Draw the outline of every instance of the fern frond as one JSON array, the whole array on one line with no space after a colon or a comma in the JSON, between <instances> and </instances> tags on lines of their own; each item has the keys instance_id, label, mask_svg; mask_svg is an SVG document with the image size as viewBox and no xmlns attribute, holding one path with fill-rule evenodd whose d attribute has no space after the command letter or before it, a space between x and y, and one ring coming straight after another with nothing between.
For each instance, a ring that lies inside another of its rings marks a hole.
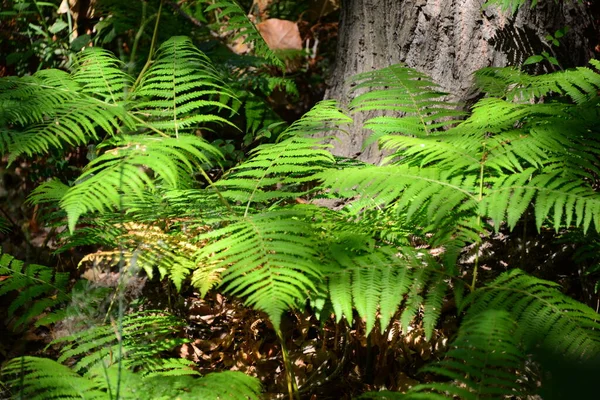
<instances>
[{"instance_id":1,"label":"fern frond","mask_svg":"<svg viewBox=\"0 0 600 400\"><path fill-rule=\"evenodd\" d=\"M133 79L126 73L122 70L123 64L113 54L106 50L96 47L87 47L75 61L73 75L73 80L81 85L81 92L98 98L104 101L115 103L122 101L127 97L129 89L133 83Z\"/></svg>"},{"instance_id":2,"label":"fern frond","mask_svg":"<svg viewBox=\"0 0 600 400\"><path fill-rule=\"evenodd\" d=\"M261 202L299 197L309 191L301 185L315 180L317 175L333 165L335 159L326 149L331 146L322 143L322 139L314 138L309 136L318 133L328 132L351 120L342 113L333 101L326 101L318 104L281 134L278 143L261 145L252 152L249 159L239 166L232 169L230 174L215 185L220 188L223 195L234 200L246 203L248 207L254 202Z\"/></svg>"},{"instance_id":3,"label":"fern frond","mask_svg":"<svg viewBox=\"0 0 600 400\"><path fill-rule=\"evenodd\" d=\"M498 223L504 220L505 214L509 225L512 229L528 206L535 200L535 218L538 229L543 225L546 219L550 217L556 230L563 226L577 225L583 227L584 231L588 229L593 220L596 230L600 230L600 199L595 191L580 181L568 176L562 177L562 173L558 172L533 176L533 169L528 169L523 172L505 176L496 179L493 186L487 193L481 204L481 213L490 216Z\"/></svg>"},{"instance_id":4,"label":"fern frond","mask_svg":"<svg viewBox=\"0 0 600 400\"><path fill-rule=\"evenodd\" d=\"M85 143L93 139L100 139L100 130L109 135L126 127L133 130L134 124L122 104L103 101L85 93L82 87L69 75L61 71L47 70L30 77L22 78L8 78L10 89L0 96L0 109L6 122L27 126L25 130L11 137L9 163L22 154L29 155L48 152L50 148L61 148L68 144L73 146Z\"/></svg>"},{"instance_id":5,"label":"fern frond","mask_svg":"<svg viewBox=\"0 0 600 400\"><path fill-rule=\"evenodd\" d=\"M488 7L492 5L497 5L501 10L510 11L514 15L520 7L521 7L529 0L486 0L483 6ZM533 8L538 4L538 0L531 0L531 4L530 7Z\"/></svg>"},{"instance_id":6,"label":"fern frond","mask_svg":"<svg viewBox=\"0 0 600 400\"><path fill-rule=\"evenodd\" d=\"M522 382L518 382L518 372L524 368L524 357L518 339L515 335L517 326L507 311L487 310L463 323L456 338L447 354L445 359L432 366L426 366L423 371L431 372L449 378L453 382L443 383L432 383L415 386L407 394L406 399L438 399L459 398L468 400L483 399L495 399L507 396L518 396L524 394Z\"/></svg>"},{"instance_id":7,"label":"fern frond","mask_svg":"<svg viewBox=\"0 0 600 400\"><path fill-rule=\"evenodd\" d=\"M256 378L248 376L238 371L225 371L208 374L202 377L192 375L188 369L188 374L172 376L167 375L142 377L138 374L129 374L121 378L124 399L136 400L142 398L157 400L169 400L173 399L188 400L204 399L208 400L237 399L260 400L261 382ZM113 368L110 372L115 372ZM182 371L178 369L174 371Z\"/></svg>"},{"instance_id":8,"label":"fern frond","mask_svg":"<svg viewBox=\"0 0 600 400\"><path fill-rule=\"evenodd\" d=\"M353 254L342 242L331 247L331 255L336 262L338 266L326 274L330 298L337 322L344 316L351 324L353 319L353 308L357 310L358 315L366 321L366 334L368 335L375 325L378 314L380 318L380 326L382 333L386 329L412 285L418 277L414 272L417 265L410 252L407 248L400 257L392 248L379 248L362 255ZM426 282L421 282L423 287Z\"/></svg>"},{"instance_id":9,"label":"fern frond","mask_svg":"<svg viewBox=\"0 0 600 400\"><path fill-rule=\"evenodd\" d=\"M157 358L160 354L186 342L186 340L176 336L179 329L183 326L183 322L176 318L158 311L149 310L142 312L132 313L124 316L122 333L123 363L129 368L139 368L146 373L163 369L161 359ZM72 367L76 371L85 371L96 365L104 364L105 367L115 364L119 361L118 352L119 342L116 327L111 325L101 325L56 340L51 343L63 345L58 362L63 362L69 359L77 360Z\"/></svg>"},{"instance_id":10,"label":"fern frond","mask_svg":"<svg viewBox=\"0 0 600 400\"><path fill-rule=\"evenodd\" d=\"M221 158L220 152L201 138L187 135L176 138L163 138L139 135L132 137L125 136L114 140L115 149L108 151L88 164L78 183L67 191L60 201L60 206L67 212L69 229L73 231L79 217L86 212L114 210L120 206L122 193L142 197L144 189L160 186L167 188L185 188L191 185L191 177L197 167L205 163L211 164L212 160ZM40 196L47 196L50 187L46 186L32 195L32 201L40 201ZM144 168L151 169L156 177L152 180Z\"/></svg>"},{"instance_id":11,"label":"fern frond","mask_svg":"<svg viewBox=\"0 0 600 400\"><path fill-rule=\"evenodd\" d=\"M362 207L370 208L393 203L400 209L405 210L409 219L423 208L429 221L442 221L453 210L468 210L476 207L475 184L476 176L464 176L453 174L433 168L421 169L400 165L382 167L368 166L356 168L349 168L325 173L321 175L324 187L340 193L344 197L358 196L366 199L358 204ZM360 207L354 207L359 211Z\"/></svg>"},{"instance_id":12,"label":"fern frond","mask_svg":"<svg viewBox=\"0 0 600 400\"><path fill-rule=\"evenodd\" d=\"M14 398L21 398L26 397L33 400L64 399L107 400L107 393L100 389L96 383L78 374L68 367L51 359L27 356L16 358L9 361L2 370L2 375L6 382L13 390L15 394Z\"/></svg>"},{"instance_id":13,"label":"fern frond","mask_svg":"<svg viewBox=\"0 0 600 400\"><path fill-rule=\"evenodd\" d=\"M300 207L288 209L276 209L259 214L250 215L233 221L228 225L200 236L200 240L208 240L212 242L203 248L199 255L199 260L204 260L215 268L223 268L222 283L226 290L233 294L246 297L246 303L267 313L274 325L278 329L282 312L307 299L309 291L315 291L315 282L321 279L321 261L318 255L318 240L312 233L313 229L310 224L304 221L306 215Z\"/></svg>"},{"instance_id":14,"label":"fern frond","mask_svg":"<svg viewBox=\"0 0 600 400\"><path fill-rule=\"evenodd\" d=\"M271 64L283 69L285 65L269 47L254 24L249 20L246 14L239 4L234 0L218 0L220 1L210 2L210 5L206 8L205 12L216 11L216 15L218 19L227 21L226 27L227 31L232 32L233 36L232 40L240 39L245 44L253 45L254 52L257 56L262 57Z\"/></svg>"},{"instance_id":15,"label":"fern frond","mask_svg":"<svg viewBox=\"0 0 600 400\"><path fill-rule=\"evenodd\" d=\"M516 334L529 346L542 345L566 356L588 359L596 357L600 354L600 315L590 308L562 293L558 284L533 277L526 274L520 270L516 269L503 274L494 281L480 288L466 298L464 302L468 309L468 315L474 316L491 309L504 310L508 311L517 323Z\"/></svg>"},{"instance_id":16,"label":"fern frond","mask_svg":"<svg viewBox=\"0 0 600 400\"><path fill-rule=\"evenodd\" d=\"M230 109L226 104L233 95L225 86L208 57L194 46L189 38L180 36L171 38L160 46L155 60L150 68L141 78L141 82L131 95L137 100L132 111L148 120L147 124L156 130L171 132L176 136L182 133L189 133L190 129L200 124L219 122L232 125L228 120L215 114L206 113L210 109Z\"/></svg>"},{"instance_id":17,"label":"fern frond","mask_svg":"<svg viewBox=\"0 0 600 400\"><path fill-rule=\"evenodd\" d=\"M15 318L13 326L17 329L39 317L48 310L65 303L71 299L68 291L69 273L63 272L57 272L48 267L34 264L26 264L5 253L0 255L0 274L4 279L0 279L0 297L11 293L16 295L7 308L8 318ZM36 320L36 326L42 325L53 316L49 314L45 317Z\"/></svg>"},{"instance_id":18,"label":"fern frond","mask_svg":"<svg viewBox=\"0 0 600 400\"><path fill-rule=\"evenodd\" d=\"M366 121L364 127L373 130L375 134L364 144L367 145L384 135L393 133L421 137L446 127L456 124L458 120L464 113L458 110L456 105L442 99L447 95L439 91L439 87L427 76L402 65L395 65L388 67L355 75L352 79L353 87L351 91L361 93L350 102L350 107L353 112L376 110L388 110L407 114L401 118L389 117L375 117Z\"/></svg>"},{"instance_id":19,"label":"fern frond","mask_svg":"<svg viewBox=\"0 0 600 400\"><path fill-rule=\"evenodd\" d=\"M27 356L10 360L3 369L2 376L15 394L14 398L26 396L34 400L60 399L108 400L114 396L118 381L120 386L119 398L126 400L136 400L143 398L158 400L169 400L175 398L183 400L205 399L216 400L224 398L260 400L261 385L259 380L237 371L226 371L208 374L200 378L190 367L187 360L169 360L171 368L162 374L145 375L125 369L119 370L115 365L88 372L83 376L66 366L51 359Z\"/></svg>"},{"instance_id":20,"label":"fern frond","mask_svg":"<svg viewBox=\"0 0 600 400\"><path fill-rule=\"evenodd\" d=\"M476 74L476 78L481 89L493 96L514 99L520 102L525 102L551 95L562 95L570 97L575 103L580 104L598 98L598 92L600 88L600 74L588 67L579 67L569 70L533 76L514 68L490 68L480 69ZM600 71L600 61L591 59L590 64Z\"/></svg>"}]
</instances>

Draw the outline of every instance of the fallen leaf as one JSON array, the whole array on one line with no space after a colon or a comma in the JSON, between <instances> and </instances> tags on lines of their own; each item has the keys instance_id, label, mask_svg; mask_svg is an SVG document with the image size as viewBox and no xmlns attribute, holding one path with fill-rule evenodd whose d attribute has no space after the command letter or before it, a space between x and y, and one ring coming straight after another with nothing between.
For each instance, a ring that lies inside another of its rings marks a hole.
<instances>
[{"instance_id":1,"label":"fallen leaf","mask_svg":"<svg viewBox=\"0 0 600 400\"><path fill-rule=\"evenodd\" d=\"M257 28L271 50L302 50L303 48L298 25L293 21L271 18L257 24Z\"/></svg>"}]
</instances>

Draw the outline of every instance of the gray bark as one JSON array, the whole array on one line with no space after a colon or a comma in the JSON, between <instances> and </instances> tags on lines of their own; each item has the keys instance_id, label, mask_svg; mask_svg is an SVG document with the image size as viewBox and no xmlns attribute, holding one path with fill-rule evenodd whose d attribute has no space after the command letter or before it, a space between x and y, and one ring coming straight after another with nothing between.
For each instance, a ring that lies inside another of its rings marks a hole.
<instances>
[{"instance_id":1,"label":"gray bark","mask_svg":"<svg viewBox=\"0 0 600 400\"><path fill-rule=\"evenodd\" d=\"M342 0L342 7L336 62L326 97L340 100L344 106L348 101L348 78L358 73L380 68L401 62L431 76L454 100L468 101L475 95L473 85L473 72L483 67L496 66L521 65L527 57L545 51L554 52L563 67L583 65L593 56L587 38L593 37L593 23L584 6L576 0L556 3L552 0L542 0L533 10L527 4L520 8L514 16L509 12L502 12L494 7L482 8L483 0ZM349 135L334 143L334 153L342 156L358 158L365 161L376 163L381 159L381 153L375 145L362 151L362 142L371 133L361 128L363 119L373 116L357 114ZM570 30L561 40L560 47L549 47L543 37L569 25Z\"/></svg>"}]
</instances>

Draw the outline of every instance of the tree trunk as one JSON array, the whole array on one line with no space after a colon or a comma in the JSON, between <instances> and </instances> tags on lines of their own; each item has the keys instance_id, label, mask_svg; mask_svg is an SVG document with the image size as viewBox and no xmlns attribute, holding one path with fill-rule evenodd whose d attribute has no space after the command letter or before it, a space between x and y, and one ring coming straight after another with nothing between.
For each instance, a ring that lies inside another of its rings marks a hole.
<instances>
[{"instance_id":1,"label":"tree trunk","mask_svg":"<svg viewBox=\"0 0 600 400\"><path fill-rule=\"evenodd\" d=\"M338 99L345 105L348 100L348 78L358 73L380 68L401 62L431 76L454 100L467 101L475 96L472 74L481 67L514 65L519 67L527 57L547 51L555 56L564 68L584 64L592 55L588 38L594 38L593 22L585 6L574 0L556 3L552 0L543 0L532 10L528 4L522 6L514 16L509 11L503 12L493 6L483 9L483 0L342 0L342 6L336 62L326 97ZM382 158L376 145L362 151L362 143L370 132L361 128L363 120L374 115L362 114L354 116L356 122L341 142L334 143L334 154L376 163ZM567 26L570 28L558 47L548 45L545 36ZM553 66L547 62L530 67L546 73Z\"/></svg>"}]
</instances>

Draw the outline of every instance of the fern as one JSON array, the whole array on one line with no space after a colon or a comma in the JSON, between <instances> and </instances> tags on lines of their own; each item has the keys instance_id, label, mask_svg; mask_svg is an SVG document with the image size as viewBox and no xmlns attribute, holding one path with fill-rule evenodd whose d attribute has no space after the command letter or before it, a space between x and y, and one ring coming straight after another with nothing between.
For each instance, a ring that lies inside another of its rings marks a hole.
<instances>
[{"instance_id":1,"label":"fern","mask_svg":"<svg viewBox=\"0 0 600 400\"><path fill-rule=\"evenodd\" d=\"M365 142L365 146L390 133L399 133L417 136L428 135L442 128L453 125L464 113L456 109L458 105L452 104L444 100L445 93L440 92L438 87L425 75L401 65L395 65L370 72L358 74L352 78L351 82L355 85L351 90L360 94L350 102L350 108L354 112L377 110L387 110L406 113L402 118L385 116L372 118L363 123L365 128L373 130L374 134Z\"/></svg>"},{"instance_id":2,"label":"fern","mask_svg":"<svg viewBox=\"0 0 600 400\"><path fill-rule=\"evenodd\" d=\"M335 158L326 150L329 146L322 143L322 139L313 138L309 136L320 132L324 133L334 129L350 121L337 107L334 101L326 101L318 104L300 119L293 124L281 134L277 143L261 145L251 152L248 160L239 166L230 170L227 176L216 184L226 198L246 203L248 209L252 203L263 203L269 201L296 198L304 195L309 191L301 187L317 179L317 174L326 170L332 166ZM280 190L273 190L273 186L280 186Z\"/></svg>"},{"instance_id":3,"label":"fern","mask_svg":"<svg viewBox=\"0 0 600 400\"><path fill-rule=\"evenodd\" d=\"M524 102L550 95L558 95L567 96L577 104L581 104L598 98L598 91L600 87L600 75L592 69L587 67L578 67L574 69L535 76L529 75L515 68L486 68L479 70L475 75L480 88L493 96L518 100ZM600 70L600 61L593 59L588 62L597 70Z\"/></svg>"},{"instance_id":4,"label":"fern","mask_svg":"<svg viewBox=\"0 0 600 400\"><path fill-rule=\"evenodd\" d=\"M108 398L107 394L103 391L91 380L81 376L68 367L50 359L26 356L9 361L2 370L2 374L7 384L13 388L15 398L25 397L37 400L56 398L67 399L75 399L104 400Z\"/></svg>"},{"instance_id":5,"label":"fern","mask_svg":"<svg viewBox=\"0 0 600 400\"><path fill-rule=\"evenodd\" d=\"M496 309L508 311L517 324L516 334L523 339L527 346L542 345L555 350L566 356L576 359L597 357L600 353L600 316L592 309L561 293L557 284L529 276L516 268L503 274L494 281L479 289L467 297L463 303L469 315L475 315L487 309Z\"/></svg>"},{"instance_id":6,"label":"fern","mask_svg":"<svg viewBox=\"0 0 600 400\"><path fill-rule=\"evenodd\" d=\"M228 120L217 115L203 112L208 108L227 109L226 104L232 96L225 86L208 58L192 44L190 39L186 37L174 37L159 47L155 60L147 71L141 78L141 84L132 92L132 97L139 101L131 108L134 115L141 115L148 119L148 126L154 130L169 132L177 136L200 124L215 122L230 124Z\"/></svg>"},{"instance_id":7,"label":"fern","mask_svg":"<svg viewBox=\"0 0 600 400\"><path fill-rule=\"evenodd\" d=\"M451 379L451 383L437 383L418 385L412 389L405 398L414 399L424 398L431 399L443 399L457 397L463 399L494 399L506 396L520 396L525 394L523 384L519 379L518 373L524 369L525 358L519 344L518 338L515 334L517 325L507 311L487 310L462 324L458 334L444 360L434 365L426 367L422 371L432 372Z\"/></svg>"},{"instance_id":8,"label":"fern","mask_svg":"<svg viewBox=\"0 0 600 400\"><path fill-rule=\"evenodd\" d=\"M11 301L7 309L8 317L14 320L14 328L19 329L35 320L35 326L44 325L59 318L65 313L61 311L55 311L42 316L46 311L54 309L70 300L69 287L69 273L63 272L57 272L48 267L35 264L26 264L5 253L0 255L0 276L4 277L0 281L0 296L11 294L17 295Z\"/></svg>"},{"instance_id":9,"label":"fern","mask_svg":"<svg viewBox=\"0 0 600 400\"><path fill-rule=\"evenodd\" d=\"M216 11L216 15L218 20L226 19L227 23L226 30L233 34L232 40L240 39L243 44L253 44L255 54L266 59L271 64L280 68L284 67L283 62L271 51L254 24L250 21L241 7L235 0L222 0L213 2L204 10L207 12Z\"/></svg>"},{"instance_id":10,"label":"fern","mask_svg":"<svg viewBox=\"0 0 600 400\"><path fill-rule=\"evenodd\" d=\"M206 260L217 258L218 262L211 262L212 268L224 268L222 275L222 283L231 293L241 296L247 296L247 303L267 313L275 326L279 327L282 312L293 306L300 300L307 300L309 291L315 291L314 282L320 280L322 275L317 250L318 239L312 234L310 225L303 220L305 215L302 210L288 209L275 209L267 212L239 218L228 225L201 236L202 239L217 240L204 247L199 255L200 259Z\"/></svg>"},{"instance_id":11,"label":"fern","mask_svg":"<svg viewBox=\"0 0 600 400\"><path fill-rule=\"evenodd\" d=\"M497 5L501 10L509 11L514 15L520 7L521 8L528 0L486 0L483 7L487 7L493 5ZM533 8L538 4L538 0L531 0L531 4L530 7Z\"/></svg>"},{"instance_id":12,"label":"fern","mask_svg":"<svg viewBox=\"0 0 600 400\"><path fill-rule=\"evenodd\" d=\"M587 182L597 169L597 143L590 133L595 131L596 109L588 104L515 104L499 99L485 99L476 106L473 114L465 121L443 132L428 132L428 121L420 121L421 128L402 131L403 135L374 133L386 149L399 150L388 159L394 165L382 167L366 166L343 169L322 174L325 188L333 189L343 197L359 197L352 206L356 211L392 204L397 212L406 213L406 217L437 231L442 227L455 227L462 224L461 233L475 240L482 227L477 225L486 218L491 218L497 230L506 219L512 229L532 200L535 204L536 222L539 229L550 217L555 228L572 224L580 225L587 229L598 214L596 195ZM369 109L386 109L386 102L363 95L357 101L355 107L362 105ZM436 95L426 86L417 86L425 98ZM365 73L364 80L373 75L370 85L378 85L379 73ZM408 75L402 78L409 82L407 91L413 96L412 77ZM587 81L589 76L586 72L580 74L579 79ZM409 119L409 125L414 125L414 116L400 117ZM392 98L396 97L397 88L390 88ZM566 135L562 129L568 126L572 135ZM469 215L476 215L479 219L470 219ZM375 89L373 93L379 94L381 90ZM515 120L521 123L515 128Z\"/></svg>"},{"instance_id":13,"label":"fern","mask_svg":"<svg viewBox=\"0 0 600 400\"><path fill-rule=\"evenodd\" d=\"M119 370L114 366L106 368L99 377L91 373L83 375L56 361L44 358L27 356L9 361L2 370L2 375L17 398L26 396L32 399L48 399L52 398L73 399L108 400L114 398L118 380L121 386L119 399L132 399L149 398L159 400L168 400L175 396L179 399L220 399L224 397L256 400L260 398L261 385L257 379L236 371L228 371L213 373L200 377L190 369L181 369L189 363L184 360L171 366L174 368L159 374L147 376L128 370Z\"/></svg>"},{"instance_id":14,"label":"fern","mask_svg":"<svg viewBox=\"0 0 600 400\"><path fill-rule=\"evenodd\" d=\"M123 364L132 369L141 368L144 373L160 371L164 363L169 363L169 359L155 358L159 355L185 342L185 339L174 337L177 332L182 326L182 322L175 317L151 310L142 312L131 313L123 318L122 339L120 343L113 324L97 326L56 340L51 344L62 344L61 354L57 361L61 363L67 360L75 361L72 367L76 372L84 372L98 366L103 368L119 362L119 353L118 348L122 346Z\"/></svg>"}]
</instances>

